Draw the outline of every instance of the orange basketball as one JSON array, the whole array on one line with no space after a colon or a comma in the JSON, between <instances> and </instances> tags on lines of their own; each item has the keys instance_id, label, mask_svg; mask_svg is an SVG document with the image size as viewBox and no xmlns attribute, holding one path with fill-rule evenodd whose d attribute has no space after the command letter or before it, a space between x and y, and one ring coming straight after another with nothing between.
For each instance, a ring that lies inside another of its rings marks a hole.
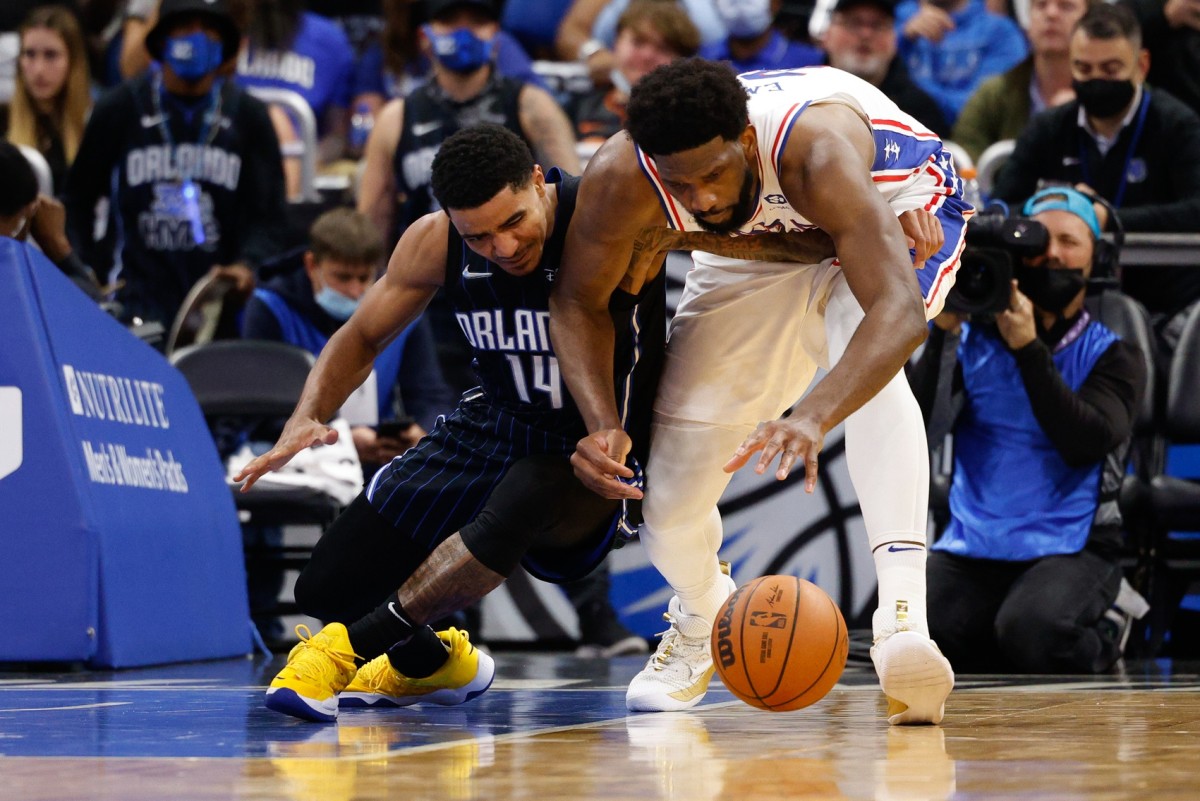
<instances>
[{"instance_id":1,"label":"orange basketball","mask_svg":"<svg viewBox=\"0 0 1200 801\"><path fill-rule=\"evenodd\" d=\"M725 686L742 701L758 708L773 711L791 711L811 705L826 695L842 674L848 657L848 632L840 609L825 592L811 582L791 576L771 575L758 578L740 587L726 600L715 621L711 638L715 667Z\"/></svg>"}]
</instances>

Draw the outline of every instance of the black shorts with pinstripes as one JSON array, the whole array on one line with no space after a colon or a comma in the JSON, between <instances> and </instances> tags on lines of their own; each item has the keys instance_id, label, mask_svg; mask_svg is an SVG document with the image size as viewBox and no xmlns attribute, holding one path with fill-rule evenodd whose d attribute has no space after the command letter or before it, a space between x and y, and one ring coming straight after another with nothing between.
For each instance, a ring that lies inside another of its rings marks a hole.
<instances>
[{"instance_id":1,"label":"black shorts with pinstripes","mask_svg":"<svg viewBox=\"0 0 1200 801\"><path fill-rule=\"evenodd\" d=\"M452 414L439 420L426 439L381 469L371 480L365 492L372 507L395 528L407 534L416 544L430 551L445 539L476 517L511 465L526 456L538 454L561 455L565 463L585 431L575 411L556 413L515 413L489 402L480 389L467 393Z\"/></svg>"}]
</instances>

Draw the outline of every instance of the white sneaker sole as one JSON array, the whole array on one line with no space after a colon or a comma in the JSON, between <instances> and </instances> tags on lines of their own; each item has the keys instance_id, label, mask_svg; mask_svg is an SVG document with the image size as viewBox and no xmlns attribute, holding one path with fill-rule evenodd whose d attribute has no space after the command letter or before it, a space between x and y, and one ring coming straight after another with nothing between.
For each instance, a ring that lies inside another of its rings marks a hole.
<instances>
[{"instance_id":1,"label":"white sneaker sole","mask_svg":"<svg viewBox=\"0 0 1200 801\"><path fill-rule=\"evenodd\" d=\"M265 706L275 711L295 717L314 722L335 722L338 714L338 696L332 696L324 701L320 701L303 696L289 688L268 688L265 697Z\"/></svg>"},{"instance_id":2,"label":"white sneaker sole","mask_svg":"<svg viewBox=\"0 0 1200 801\"><path fill-rule=\"evenodd\" d=\"M953 668L931 639L915 632L901 631L891 635L870 650L883 691L889 700L888 722L893 725L939 724L943 718L945 702L954 685Z\"/></svg>"},{"instance_id":3,"label":"white sneaker sole","mask_svg":"<svg viewBox=\"0 0 1200 801\"><path fill-rule=\"evenodd\" d=\"M479 662L476 674L472 681L462 687L440 689L427 694L411 696L392 696L376 693L342 692L339 697L340 706L350 708L389 707L404 707L420 703L429 703L445 706L458 705L467 702L484 693L491 685L495 676L495 663L493 657L481 651L477 651Z\"/></svg>"},{"instance_id":4,"label":"white sneaker sole","mask_svg":"<svg viewBox=\"0 0 1200 801\"><path fill-rule=\"evenodd\" d=\"M670 712L687 710L699 704L705 696L714 671L710 668L706 675L688 688L669 693L660 688L653 688L634 695L634 687L632 683L627 693L626 702L627 710L631 712Z\"/></svg>"}]
</instances>

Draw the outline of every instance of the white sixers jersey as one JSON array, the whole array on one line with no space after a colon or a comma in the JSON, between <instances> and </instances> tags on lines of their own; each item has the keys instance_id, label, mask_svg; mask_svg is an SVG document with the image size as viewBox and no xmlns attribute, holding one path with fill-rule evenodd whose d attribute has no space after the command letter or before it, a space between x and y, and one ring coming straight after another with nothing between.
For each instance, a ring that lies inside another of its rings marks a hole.
<instances>
[{"instance_id":1,"label":"white sixers jersey","mask_svg":"<svg viewBox=\"0 0 1200 801\"><path fill-rule=\"evenodd\" d=\"M876 186L898 214L918 207L935 212L947 195L961 194L961 184L939 137L905 112L873 85L844 71L829 67L749 72L738 76L749 96L748 117L757 132L761 186L755 215L732 236L774 231L794 231L813 227L812 223L791 207L779 186L779 161L795 122L809 106L825 103L843 103L858 111L873 133L876 151L871 173ZM696 220L661 184L654 161L638 148L640 166L656 190L672 229L702 230Z\"/></svg>"}]
</instances>

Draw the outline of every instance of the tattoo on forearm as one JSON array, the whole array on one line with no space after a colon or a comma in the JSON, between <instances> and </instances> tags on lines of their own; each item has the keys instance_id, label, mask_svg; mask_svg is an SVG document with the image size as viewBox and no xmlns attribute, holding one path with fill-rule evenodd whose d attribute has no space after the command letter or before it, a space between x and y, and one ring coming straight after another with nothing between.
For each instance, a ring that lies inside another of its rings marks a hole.
<instances>
[{"instance_id":1,"label":"tattoo on forearm","mask_svg":"<svg viewBox=\"0 0 1200 801\"><path fill-rule=\"evenodd\" d=\"M799 263L813 264L836 255L832 240L825 232L818 229L790 232L768 232L759 234L736 236L706 232L681 231L660 227L642 228L635 238L630 267L643 260L656 258L666 251L677 250L696 250L733 258L769 261L791 261Z\"/></svg>"}]
</instances>

